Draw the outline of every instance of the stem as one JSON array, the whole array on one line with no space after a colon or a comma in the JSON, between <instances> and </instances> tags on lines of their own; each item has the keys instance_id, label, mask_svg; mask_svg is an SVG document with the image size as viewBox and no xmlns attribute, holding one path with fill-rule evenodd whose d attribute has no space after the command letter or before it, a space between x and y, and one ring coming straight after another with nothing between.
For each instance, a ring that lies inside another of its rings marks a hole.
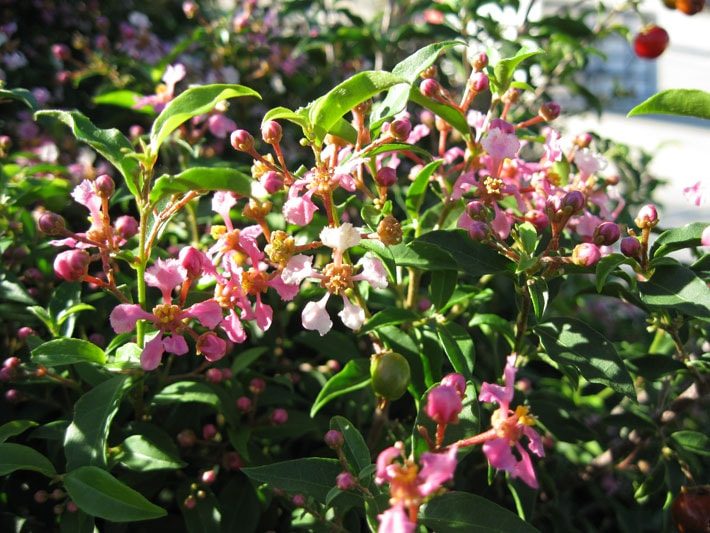
<instances>
[{"instance_id":1,"label":"stem","mask_svg":"<svg viewBox=\"0 0 710 533\"><path fill-rule=\"evenodd\" d=\"M514 352L519 353L522 347L524 341L530 309L530 305L531 303L529 294L526 285L526 280L523 278L523 286L520 287L521 299L521 304L516 323L516 335L513 350Z\"/></svg>"},{"instance_id":2,"label":"stem","mask_svg":"<svg viewBox=\"0 0 710 533\"><path fill-rule=\"evenodd\" d=\"M139 242L139 254L136 278L137 278L137 291L138 303L144 311L146 307L146 292L145 273L147 262L147 252L146 247L148 219L150 215L150 207L144 207L141 211L140 215ZM144 348L145 324L143 320L139 320L136 324L137 343L140 348Z\"/></svg>"},{"instance_id":3,"label":"stem","mask_svg":"<svg viewBox=\"0 0 710 533\"><path fill-rule=\"evenodd\" d=\"M418 271L412 267L408 267L409 276L409 280L407 298L405 304L405 309L414 309L416 305L417 301L417 297L421 275L419 271Z\"/></svg>"}]
</instances>

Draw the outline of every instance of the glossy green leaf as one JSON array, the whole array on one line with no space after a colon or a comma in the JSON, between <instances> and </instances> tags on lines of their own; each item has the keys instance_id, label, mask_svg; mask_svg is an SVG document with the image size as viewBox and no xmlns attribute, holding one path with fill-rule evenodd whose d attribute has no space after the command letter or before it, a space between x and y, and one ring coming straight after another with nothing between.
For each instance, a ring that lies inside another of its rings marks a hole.
<instances>
[{"instance_id":1,"label":"glossy green leaf","mask_svg":"<svg viewBox=\"0 0 710 533\"><path fill-rule=\"evenodd\" d=\"M185 122L196 116L208 113L219 103L225 100L238 97L252 96L260 99L259 94L250 88L235 84L213 84L189 88L171 101L162 111L153 124L150 134L150 152L156 154L164 141L172 132Z\"/></svg>"},{"instance_id":2,"label":"glossy green leaf","mask_svg":"<svg viewBox=\"0 0 710 533\"><path fill-rule=\"evenodd\" d=\"M474 277L480 277L487 274L493 274L503 272L512 272L515 266L512 262L489 247L473 240L462 230L437 230L425 234L414 242L425 242L435 246L445 251L452 256L458 269Z\"/></svg>"},{"instance_id":3,"label":"glossy green leaf","mask_svg":"<svg viewBox=\"0 0 710 533\"><path fill-rule=\"evenodd\" d=\"M665 231L656 239L652 246L650 255L654 258L664 256L674 251L685 248L696 247L701 245L700 241L702 233L706 227L710 226L710 222L694 222L683 226Z\"/></svg>"},{"instance_id":4,"label":"glossy green leaf","mask_svg":"<svg viewBox=\"0 0 710 533\"><path fill-rule=\"evenodd\" d=\"M365 71L357 74L338 85L325 95L311 104L309 112L309 120L315 130L316 140L322 141L331 128L347 113L359 104L365 101L397 84L406 83L404 79L391 73L382 71Z\"/></svg>"},{"instance_id":5,"label":"glossy green leaf","mask_svg":"<svg viewBox=\"0 0 710 533\"><path fill-rule=\"evenodd\" d=\"M347 362L343 369L328 380L322 388L312 406L310 416L312 417L329 402L342 395L362 389L368 386L371 380L370 373L370 363L369 359L354 359Z\"/></svg>"},{"instance_id":6,"label":"glossy green leaf","mask_svg":"<svg viewBox=\"0 0 710 533\"><path fill-rule=\"evenodd\" d=\"M446 355L455 371L463 375L467 380L471 379L473 370L475 365L475 350L473 342L468 332L463 327L456 323L452 322L447 324L436 323L436 327L437 335Z\"/></svg>"},{"instance_id":7,"label":"glossy green leaf","mask_svg":"<svg viewBox=\"0 0 710 533\"><path fill-rule=\"evenodd\" d=\"M73 421L67 429L64 441L65 454L67 459L67 470L72 470L78 467L90 465L105 467L107 440L111 423L118 409L129 382L126 376L115 376L93 388L82 396L75 404Z\"/></svg>"},{"instance_id":8,"label":"glossy green leaf","mask_svg":"<svg viewBox=\"0 0 710 533\"><path fill-rule=\"evenodd\" d=\"M13 420L0 426L0 443L4 443L9 438L19 435L30 428L38 426L37 422L29 420Z\"/></svg>"},{"instance_id":9,"label":"glossy green leaf","mask_svg":"<svg viewBox=\"0 0 710 533\"><path fill-rule=\"evenodd\" d=\"M442 164L444 160L437 160L429 163L421 169L412 183L407 190L405 202L407 210L411 217L416 217L420 209L427 191L430 179L434 173Z\"/></svg>"},{"instance_id":10,"label":"glossy green leaf","mask_svg":"<svg viewBox=\"0 0 710 533\"><path fill-rule=\"evenodd\" d=\"M310 128L310 123L308 119L308 114L306 108L300 108L295 111L282 106L281 106L270 109L264 116L262 120L262 125L266 122L272 120L286 120L301 126L305 134Z\"/></svg>"},{"instance_id":11,"label":"glossy green leaf","mask_svg":"<svg viewBox=\"0 0 710 533\"><path fill-rule=\"evenodd\" d=\"M687 430L683 430L672 433L670 437L675 444L695 454L706 456L710 456L710 438L707 434L696 431Z\"/></svg>"},{"instance_id":12,"label":"glossy green leaf","mask_svg":"<svg viewBox=\"0 0 710 533\"><path fill-rule=\"evenodd\" d=\"M235 355L231 368L233 375L237 375L241 372L246 369L254 362L259 359L262 355L268 351L268 347L256 347L250 348Z\"/></svg>"},{"instance_id":13,"label":"glossy green leaf","mask_svg":"<svg viewBox=\"0 0 710 533\"><path fill-rule=\"evenodd\" d=\"M515 334L513 327L509 321L498 315L486 313L476 313L469 323L469 327L480 327L485 330L487 328L496 332L504 337L512 348L514 344Z\"/></svg>"},{"instance_id":14,"label":"glossy green leaf","mask_svg":"<svg viewBox=\"0 0 710 533\"><path fill-rule=\"evenodd\" d=\"M5 100L11 100L18 101L22 103L33 111L39 107L35 98L31 91L23 88L8 89L0 88L0 104Z\"/></svg>"},{"instance_id":15,"label":"glossy green leaf","mask_svg":"<svg viewBox=\"0 0 710 533\"><path fill-rule=\"evenodd\" d=\"M342 467L336 459L316 458L303 458L267 465L254 467L242 468L241 472L255 481L268 484L272 489L279 489L292 494L298 493L309 496L322 503L326 500L328 493L335 484L335 478L342 471Z\"/></svg>"},{"instance_id":16,"label":"glossy green leaf","mask_svg":"<svg viewBox=\"0 0 710 533\"><path fill-rule=\"evenodd\" d=\"M664 309L672 308L692 317L710 318L710 288L689 269L679 264L658 266L652 276L647 282L639 283L639 291L641 300L647 305L657 308Z\"/></svg>"},{"instance_id":17,"label":"glossy green leaf","mask_svg":"<svg viewBox=\"0 0 710 533\"><path fill-rule=\"evenodd\" d=\"M87 362L102 365L106 363L107 358L105 352L98 346L90 342L78 339L70 338L61 338L46 342L40 345L31 352L32 361L37 364L40 364L51 367L83 362Z\"/></svg>"},{"instance_id":18,"label":"glossy green leaf","mask_svg":"<svg viewBox=\"0 0 710 533\"><path fill-rule=\"evenodd\" d=\"M429 151L416 145L402 142L394 142L380 145L372 149L367 150L364 155L367 157L371 157L382 154L404 152L410 152L419 156L425 160L431 160L431 155Z\"/></svg>"},{"instance_id":19,"label":"glossy green leaf","mask_svg":"<svg viewBox=\"0 0 710 533\"><path fill-rule=\"evenodd\" d=\"M144 106L139 108L135 108L136 102L143 96L139 93L125 89L121 89L94 96L92 99L93 103L99 105L109 105L132 110L139 113L150 115L154 114L153 108L150 106Z\"/></svg>"},{"instance_id":20,"label":"glossy green leaf","mask_svg":"<svg viewBox=\"0 0 710 533\"><path fill-rule=\"evenodd\" d=\"M433 271L431 274L431 280L429 286L429 295L434 308L438 310L442 309L449 301L455 290L458 279L458 272L451 270L444 270L440 271Z\"/></svg>"},{"instance_id":21,"label":"glossy green leaf","mask_svg":"<svg viewBox=\"0 0 710 533\"><path fill-rule=\"evenodd\" d=\"M0 443L0 477L18 470L28 470L38 472L48 477L52 477L56 475L55 468L47 458L37 451L27 446L11 443Z\"/></svg>"},{"instance_id":22,"label":"glossy green leaf","mask_svg":"<svg viewBox=\"0 0 710 533\"><path fill-rule=\"evenodd\" d=\"M460 532L473 533L533 533L539 530L521 519L514 513L484 498L470 493L458 492L450 492L443 495L433 498L420 513L420 523L438 533Z\"/></svg>"},{"instance_id":23,"label":"glossy green leaf","mask_svg":"<svg viewBox=\"0 0 710 533\"><path fill-rule=\"evenodd\" d=\"M364 333L375 330L380 327L391 325L396 325L415 320L419 317L417 314L409 310L392 307L378 312L370 318L367 321L360 330L360 333Z\"/></svg>"},{"instance_id":24,"label":"glossy green leaf","mask_svg":"<svg viewBox=\"0 0 710 533\"><path fill-rule=\"evenodd\" d=\"M166 515L165 510L151 503L141 494L123 483L104 470L93 466L83 466L68 472L64 478L64 485L70 497L82 511L92 516L105 519L112 522L131 522L159 518Z\"/></svg>"},{"instance_id":25,"label":"glossy green leaf","mask_svg":"<svg viewBox=\"0 0 710 533\"><path fill-rule=\"evenodd\" d=\"M543 278L535 278L532 282L528 283L527 288L532 306L534 315L538 321L543 317L549 302L549 291L547 283Z\"/></svg>"},{"instance_id":26,"label":"glossy green leaf","mask_svg":"<svg viewBox=\"0 0 710 533\"><path fill-rule=\"evenodd\" d=\"M620 265L624 264L633 265L634 261L621 254L613 253L602 258L596 265L596 286L597 292L601 292L608 278Z\"/></svg>"},{"instance_id":27,"label":"glossy green leaf","mask_svg":"<svg viewBox=\"0 0 710 533\"><path fill-rule=\"evenodd\" d=\"M627 116L631 116L653 114L664 114L686 116L706 119L710 119L710 92L693 89L671 89L655 94L629 111Z\"/></svg>"},{"instance_id":28,"label":"glossy green leaf","mask_svg":"<svg viewBox=\"0 0 710 533\"><path fill-rule=\"evenodd\" d=\"M101 155L120 171L125 180L127 186L132 194L138 195L138 178L139 168L137 160L127 155L133 153L133 148L129 140L118 129L101 129L97 127L84 115L78 111L43 110L35 113L35 119L49 117L60 121L70 128L76 139L87 144Z\"/></svg>"},{"instance_id":29,"label":"glossy green leaf","mask_svg":"<svg viewBox=\"0 0 710 533\"><path fill-rule=\"evenodd\" d=\"M153 397L153 403L161 405L165 404L180 403L200 403L216 407L219 403L219 398L215 392L206 384L193 381L180 381L171 384L162 389L160 392Z\"/></svg>"},{"instance_id":30,"label":"glossy green leaf","mask_svg":"<svg viewBox=\"0 0 710 533\"><path fill-rule=\"evenodd\" d=\"M471 129L467 122L466 118L460 110L427 97L422 94L418 87L412 87L409 94L409 99L416 104L426 108L443 119L462 134L466 138L471 137Z\"/></svg>"},{"instance_id":31,"label":"glossy green leaf","mask_svg":"<svg viewBox=\"0 0 710 533\"><path fill-rule=\"evenodd\" d=\"M164 175L157 179L153 185L150 195L151 202L155 203L167 195L185 193L191 191L206 192L222 190L233 191L243 196L250 196L251 190L252 178L237 170L226 167L192 167L176 175Z\"/></svg>"},{"instance_id":32,"label":"glossy green leaf","mask_svg":"<svg viewBox=\"0 0 710 533\"><path fill-rule=\"evenodd\" d=\"M397 266L407 266L429 271L440 270L456 270L456 263L449 252L422 238L413 241L408 244L402 244L388 247L391 253Z\"/></svg>"},{"instance_id":33,"label":"glossy green leaf","mask_svg":"<svg viewBox=\"0 0 710 533\"><path fill-rule=\"evenodd\" d=\"M524 61L539 54L545 53L541 50L529 50L523 46L513 57L502 59L491 69L493 74L491 78L491 83L495 88L496 92L501 96L508 89L513 79L514 72L520 65Z\"/></svg>"},{"instance_id":34,"label":"glossy green leaf","mask_svg":"<svg viewBox=\"0 0 710 533\"><path fill-rule=\"evenodd\" d=\"M181 468L187 465L181 460L178 452L171 440L161 441L149 435L133 435L125 439L120 446L120 453L117 459L123 466L131 470L140 471L168 470Z\"/></svg>"},{"instance_id":35,"label":"glossy green leaf","mask_svg":"<svg viewBox=\"0 0 710 533\"><path fill-rule=\"evenodd\" d=\"M370 451L362 435L354 425L348 420L341 416L334 416L330 422L330 428L338 431L343 435L344 439L343 451L348 463L356 474L360 472L372 463Z\"/></svg>"},{"instance_id":36,"label":"glossy green leaf","mask_svg":"<svg viewBox=\"0 0 710 533\"><path fill-rule=\"evenodd\" d=\"M571 318L552 318L534 327L534 331L539 337L546 352L554 361L563 366L569 365L577 369L588 381L604 385L635 400L636 396L632 380L623 362L612 344L601 334L582 322Z\"/></svg>"}]
</instances>

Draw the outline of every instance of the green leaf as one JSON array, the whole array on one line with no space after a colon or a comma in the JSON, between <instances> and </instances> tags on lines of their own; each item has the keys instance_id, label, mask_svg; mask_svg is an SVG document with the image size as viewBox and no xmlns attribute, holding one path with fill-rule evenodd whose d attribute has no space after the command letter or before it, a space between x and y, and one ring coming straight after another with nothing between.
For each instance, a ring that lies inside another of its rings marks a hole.
<instances>
[{"instance_id":1,"label":"green leaf","mask_svg":"<svg viewBox=\"0 0 710 533\"><path fill-rule=\"evenodd\" d=\"M369 359L354 359L347 362L343 369L328 380L319 393L311 409L310 416L313 417L328 403L339 396L362 389L368 386L371 380L370 373L370 363Z\"/></svg>"},{"instance_id":2,"label":"green leaf","mask_svg":"<svg viewBox=\"0 0 710 533\"><path fill-rule=\"evenodd\" d=\"M331 419L330 428L336 430L340 431L344 438L343 451L348 463L356 474L360 473L363 469L369 466L372 462L370 452L365 440L357 428L355 428L351 422L342 416L336 416Z\"/></svg>"},{"instance_id":3,"label":"green leaf","mask_svg":"<svg viewBox=\"0 0 710 533\"><path fill-rule=\"evenodd\" d=\"M397 84L406 83L404 79L391 73L382 71L365 71L357 74L340 84L311 104L309 112L309 120L315 130L316 140L320 142L336 123L348 112L358 105L385 90Z\"/></svg>"},{"instance_id":4,"label":"green leaf","mask_svg":"<svg viewBox=\"0 0 710 533\"><path fill-rule=\"evenodd\" d=\"M700 279L690 270L679 264L658 266L652 276L647 282L639 283L639 291L641 300L647 305L662 309L673 308L691 317L710 318L710 290L705 282Z\"/></svg>"},{"instance_id":5,"label":"green leaf","mask_svg":"<svg viewBox=\"0 0 710 533\"><path fill-rule=\"evenodd\" d=\"M311 128L311 126L308 117L307 109L303 108L293 111L285 107L279 106L268 111L264 116L262 120L262 125L266 122L272 120L287 120L298 125L303 129L304 133L308 132Z\"/></svg>"},{"instance_id":6,"label":"green leaf","mask_svg":"<svg viewBox=\"0 0 710 533\"><path fill-rule=\"evenodd\" d=\"M253 480L267 484L274 489L278 488L290 494L298 493L311 497L320 502L324 503L331 488L335 486L335 478L342 471L342 467L336 459L316 458L302 458L263 466L242 468L241 472Z\"/></svg>"},{"instance_id":7,"label":"green leaf","mask_svg":"<svg viewBox=\"0 0 710 533\"><path fill-rule=\"evenodd\" d=\"M183 467L187 464L179 458L179 454L172 441L168 438L167 442L159 442L151 436L147 435L133 435L124 440L120 447L122 451L118 457L119 462L128 469L138 471L148 471L178 469Z\"/></svg>"},{"instance_id":8,"label":"green leaf","mask_svg":"<svg viewBox=\"0 0 710 533\"><path fill-rule=\"evenodd\" d=\"M601 334L580 321L570 318L552 318L547 321L533 328L549 356L560 365L575 367L588 381L604 385L635 400L636 396L632 380L621 359L612 344Z\"/></svg>"},{"instance_id":9,"label":"green leaf","mask_svg":"<svg viewBox=\"0 0 710 533\"><path fill-rule=\"evenodd\" d=\"M215 392L206 384L192 381L179 381L171 384L167 386L154 396L152 402L159 405L163 404L182 403L202 403L211 406L217 406L219 403L219 398Z\"/></svg>"},{"instance_id":10,"label":"green leaf","mask_svg":"<svg viewBox=\"0 0 710 533\"><path fill-rule=\"evenodd\" d=\"M524 222L516 227L520 240L520 242L525 252L530 255L534 254L538 240L538 235L534 226L529 222Z\"/></svg>"},{"instance_id":11,"label":"green leaf","mask_svg":"<svg viewBox=\"0 0 710 533\"><path fill-rule=\"evenodd\" d=\"M95 387L81 397L74 406L74 418L66 432L64 442L65 453L67 460L67 470L72 470L78 467L91 465L106 467L106 454L107 440L111 423L119 407L122 398L128 386L127 376L116 376Z\"/></svg>"},{"instance_id":12,"label":"green leaf","mask_svg":"<svg viewBox=\"0 0 710 533\"><path fill-rule=\"evenodd\" d=\"M408 244L399 244L395 246L390 246L389 249L397 266L408 266L423 270L431 271L436 270L456 270L456 263L449 252L436 245L420 238L413 241Z\"/></svg>"},{"instance_id":13,"label":"green leaf","mask_svg":"<svg viewBox=\"0 0 710 533\"><path fill-rule=\"evenodd\" d=\"M604 257L597 263L596 270L596 286L597 292L602 292L607 279L620 265L625 264L632 265L635 263L632 259L628 258L621 254L614 253Z\"/></svg>"},{"instance_id":14,"label":"green leaf","mask_svg":"<svg viewBox=\"0 0 710 533\"><path fill-rule=\"evenodd\" d=\"M432 529L438 533L460 532L473 533L533 533L539 530L521 519L514 513L484 498L470 493L458 492L450 492L441 496L433 498L420 513L420 523Z\"/></svg>"},{"instance_id":15,"label":"green leaf","mask_svg":"<svg viewBox=\"0 0 710 533\"><path fill-rule=\"evenodd\" d=\"M696 247L701 245L700 241L702 233L706 227L710 226L710 222L695 222L676 228L665 231L656 239L651 249L651 255L653 258L664 256L674 251L685 248Z\"/></svg>"},{"instance_id":16,"label":"green leaf","mask_svg":"<svg viewBox=\"0 0 710 533\"><path fill-rule=\"evenodd\" d=\"M124 484L104 470L93 466L83 466L68 472L64 478L64 485L70 497L81 510L92 516L105 519L112 522L131 522L158 518L166 515L166 511L147 500L143 495Z\"/></svg>"},{"instance_id":17,"label":"green leaf","mask_svg":"<svg viewBox=\"0 0 710 533\"><path fill-rule=\"evenodd\" d=\"M109 105L129 109L138 113L150 115L154 114L152 107L146 106L139 108L134 107L138 99L142 97L142 95L134 91L124 89L109 92L95 96L92 99L93 103L99 105Z\"/></svg>"},{"instance_id":18,"label":"green leaf","mask_svg":"<svg viewBox=\"0 0 710 533\"><path fill-rule=\"evenodd\" d=\"M196 505L191 509L187 508L183 503L179 506L183 517L183 522L187 533L219 533L230 530L220 527L222 520L222 510L219 502L212 491L209 487L203 487L204 496L198 499ZM188 495L194 496L194 491L190 490L190 483L186 483L178 493L179 501L184 502ZM229 504L224 508L228 508Z\"/></svg>"},{"instance_id":19,"label":"green leaf","mask_svg":"<svg viewBox=\"0 0 710 533\"><path fill-rule=\"evenodd\" d=\"M653 114L666 114L695 117L706 119L710 119L710 93L705 91L692 89L670 89L656 94L630 110L627 116L629 117L638 115Z\"/></svg>"},{"instance_id":20,"label":"green leaf","mask_svg":"<svg viewBox=\"0 0 710 533\"><path fill-rule=\"evenodd\" d=\"M34 363L52 367L83 362L95 363L101 365L105 364L107 359L106 355L102 349L96 345L90 342L78 339L68 338L62 338L49 341L42 344L35 348L31 353L32 360Z\"/></svg>"},{"instance_id":21,"label":"green leaf","mask_svg":"<svg viewBox=\"0 0 710 533\"><path fill-rule=\"evenodd\" d=\"M133 148L129 140L118 129L101 129L97 127L84 115L78 111L44 110L35 113L35 120L42 117L49 117L60 121L70 128L76 139L89 145L119 170L123 177L129 190L134 196L138 195L138 178L139 168L137 160L127 155L133 153Z\"/></svg>"},{"instance_id":22,"label":"green leaf","mask_svg":"<svg viewBox=\"0 0 710 533\"><path fill-rule=\"evenodd\" d=\"M491 82L494 86L498 94L501 95L508 89L513 79L513 75L515 71L521 63L531 57L544 53L542 50L530 50L523 47L512 57L500 60L492 69L493 76L491 78Z\"/></svg>"},{"instance_id":23,"label":"green leaf","mask_svg":"<svg viewBox=\"0 0 710 533\"><path fill-rule=\"evenodd\" d=\"M465 117L460 110L427 97L422 94L418 87L412 87L409 93L409 99L416 104L426 108L443 119L462 134L466 138L471 137L471 129Z\"/></svg>"},{"instance_id":24,"label":"green leaf","mask_svg":"<svg viewBox=\"0 0 710 533\"><path fill-rule=\"evenodd\" d=\"M260 357L267 352L267 348L262 346L263 347L253 347L237 354L232 364L231 369L235 376L247 368Z\"/></svg>"},{"instance_id":25,"label":"green leaf","mask_svg":"<svg viewBox=\"0 0 710 533\"><path fill-rule=\"evenodd\" d=\"M176 175L164 175L157 179L153 185L150 195L150 200L154 204L167 195L185 193L191 191L205 192L223 190L233 191L243 196L250 196L252 178L237 170L226 167L192 167Z\"/></svg>"},{"instance_id":26,"label":"green leaf","mask_svg":"<svg viewBox=\"0 0 710 533\"><path fill-rule=\"evenodd\" d=\"M688 430L683 430L672 433L670 437L675 444L695 454L706 456L710 456L710 437L704 433Z\"/></svg>"},{"instance_id":27,"label":"green leaf","mask_svg":"<svg viewBox=\"0 0 710 533\"><path fill-rule=\"evenodd\" d=\"M443 160L437 160L429 163L421 169L407 191L405 202L407 211L410 216L414 217L418 214L425 196L429 183L430 178L443 162Z\"/></svg>"},{"instance_id":28,"label":"green leaf","mask_svg":"<svg viewBox=\"0 0 710 533\"><path fill-rule=\"evenodd\" d=\"M515 338L515 333L511 324L509 321L498 315L485 313L476 313L469 323L469 327L474 327L489 328L501 335L507 340L511 348L513 347ZM485 328L483 333L486 333Z\"/></svg>"},{"instance_id":29,"label":"green leaf","mask_svg":"<svg viewBox=\"0 0 710 533\"><path fill-rule=\"evenodd\" d=\"M0 103L4 100L11 100L18 101L22 103L33 111L37 109L39 106L32 92L23 88L17 88L13 89L0 89Z\"/></svg>"},{"instance_id":30,"label":"green leaf","mask_svg":"<svg viewBox=\"0 0 710 533\"><path fill-rule=\"evenodd\" d=\"M393 325L397 325L406 322L410 322L418 318L417 314L409 310L392 307L378 312L369 319L367 321L358 332L362 334L384 326Z\"/></svg>"},{"instance_id":31,"label":"green leaf","mask_svg":"<svg viewBox=\"0 0 710 533\"><path fill-rule=\"evenodd\" d=\"M71 306L66 309L61 311L57 316L57 325L60 326L62 325L74 315L80 312L85 311L96 311L95 307L88 304L80 303Z\"/></svg>"},{"instance_id":32,"label":"green leaf","mask_svg":"<svg viewBox=\"0 0 710 533\"><path fill-rule=\"evenodd\" d=\"M528 290L536 319L540 320L543 316L549 302L549 291L547 283L543 278L537 278L527 285L527 290Z\"/></svg>"},{"instance_id":33,"label":"green leaf","mask_svg":"<svg viewBox=\"0 0 710 533\"><path fill-rule=\"evenodd\" d=\"M11 443L0 443L0 477L18 470L29 470L38 472L50 478L56 475L56 470L50 461L44 456L32 448L22 445Z\"/></svg>"},{"instance_id":34,"label":"green leaf","mask_svg":"<svg viewBox=\"0 0 710 533\"><path fill-rule=\"evenodd\" d=\"M429 294L435 309L440 310L448 303L456 287L458 279L458 272L450 270L443 270L441 271L433 271L431 274L431 280L429 286Z\"/></svg>"},{"instance_id":35,"label":"green leaf","mask_svg":"<svg viewBox=\"0 0 710 533\"><path fill-rule=\"evenodd\" d=\"M463 375L467 380L471 379L473 370L475 365L475 351L473 342L466 329L456 323L452 322L447 324L436 323L436 329L438 337L446 355L455 371Z\"/></svg>"},{"instance_id":36,"label":"green leaf","mask_svg":"<svg viewBox=\"0 0 710 533\"><path fill-rule=\"evenodd\" d=\"M464 230L437 230L425 234L413 242L425 242L435 246L447 252L452 256L458 269L474 277L503 272L511 272L514 268L514 264L506 258L487 246L472 240Z\"/></svg>"},{"instance_id":37,"label":"green leaf","mask_svg":"<svg viewBox=\"0 0 710 533\"><path fill-rule=\"evenodd\" d=\"M382 154L388 153L407 152L411 152L418 155L425 160L431 160L431 155L429 151L416 145L403 142L395 142L393 143L388 143L377 146L364 152L364 157L371 157Z\"/></svg>"},{"instance_id":38,"label":"green leaf","mask_svg":"<svg viewBox=\"0 0 710 533\"><path fill-rule=\"evenodd\" d=\"M0 426L0 443L4 443L7 439L18 435L30 428L38 426L38 423L30 420L13 420Z\"/></svg>"},{"instance_id":39,"label":"green leaf","mask_svg":"<svg viewBox=\"0 0 710 533\"><path fill-rule=\"evenodd\" d=\"M155 155L164 141L172 132L185 122L196 116L207 113L213 109L218 103L231 98L250 96L261 98L257 92L245 86L234 84L211 84L188 89L179 95L166 106L154 122L150 134L150 152Z\"/></svg>"}]
</instances>

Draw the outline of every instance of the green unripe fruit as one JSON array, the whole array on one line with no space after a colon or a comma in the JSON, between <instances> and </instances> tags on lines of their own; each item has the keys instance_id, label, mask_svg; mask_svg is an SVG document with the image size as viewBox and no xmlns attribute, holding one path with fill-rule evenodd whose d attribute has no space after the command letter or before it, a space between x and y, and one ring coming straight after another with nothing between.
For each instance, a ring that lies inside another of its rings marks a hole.
<instances>
[{"instance_id":1,"label":"green unripe fruit","mask_svg":"<svg viewBox=\"0 0 710 533\"><path fill-rule=\"evenodd\" d=\"M410 381L410 367L408 362L401 354L393 352L372 355L370 370L373 388L376 394L388 400L397 400L404 394Z\"/></svg>"}]
</instances>

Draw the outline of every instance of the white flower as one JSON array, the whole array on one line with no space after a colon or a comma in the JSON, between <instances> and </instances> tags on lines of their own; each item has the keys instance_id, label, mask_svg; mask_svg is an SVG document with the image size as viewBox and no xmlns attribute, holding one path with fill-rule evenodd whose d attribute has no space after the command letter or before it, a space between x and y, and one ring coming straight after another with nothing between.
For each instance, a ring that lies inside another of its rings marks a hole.
<instances>
[{"instance_id":1,"label":"white flower","mask_svg":"<svg viewBox=\"0 0 710 533\"><path fill-rule=\"evenodd\" d=\"M326 293L322 299L316 302L309 302L304 308L302 312L302 323L304 328L308 330L316 330L322 336L326 334L332 327L332 322L326 310L326 305L331 293Z\"/></svg>"},{"instance_id":2,"label":"white flower","mask_svg":"<svg viewBox=\"0 0 710 533\"><path fill-rule=\"evenodd\" d=\"M349 223L345 223L340 226L335 228L329 227L324 227L320 234L320 238L323 244L324 245L340 252L342 252L358 244L361 239L359 230L355 228Z\"/></svg>"},{"instance_id":3,"label":"white flower","mask_svg":"<svg viewBox=\"0 0 710 533\"><path fill-rule=\"evenodd\" d=\"M343 297L344 308L338 314L345 326L353 330L359 330L365 320L365 314L363 309L359 306L354 304L347 298Z\"/></svg>"},{"instance_id":4,"label":"white flower","mask_svg":"<svg viewBox=\"0 0 710 533\"><path fill-rule=\"evenodd\" d=\"M574 161L583 176L587 177L604 168L607 166L608 162L604 157L599 154L592 152L587 148L577 151L574 157Z\"/></svg>"},{"instance_id":5,"label":"white flower","mask_svg":"<svg viewBox=\"0 0 710 533\"><path fill-rule=\"evenodd\" d=\"M367 254L358 261L358 265L362 266L362 272L352 278L355 281L366 281L373 287L379 289L385 289L388 285L387 274L383 265L379 259Z\"/></svg>"},{"instance_id":6,"label":"white flower","mask_svg":"<svg viewBox=\"0 0 710 533\"><path fill-rule=\"evenodd\" d=\"M281 273L281 277L285 284L294 285L298 284L308 277L312 276L314 272L312 267L313 257L302 254L298 254L290 258L286 266Z\"/></svg>"}]
</instances>

